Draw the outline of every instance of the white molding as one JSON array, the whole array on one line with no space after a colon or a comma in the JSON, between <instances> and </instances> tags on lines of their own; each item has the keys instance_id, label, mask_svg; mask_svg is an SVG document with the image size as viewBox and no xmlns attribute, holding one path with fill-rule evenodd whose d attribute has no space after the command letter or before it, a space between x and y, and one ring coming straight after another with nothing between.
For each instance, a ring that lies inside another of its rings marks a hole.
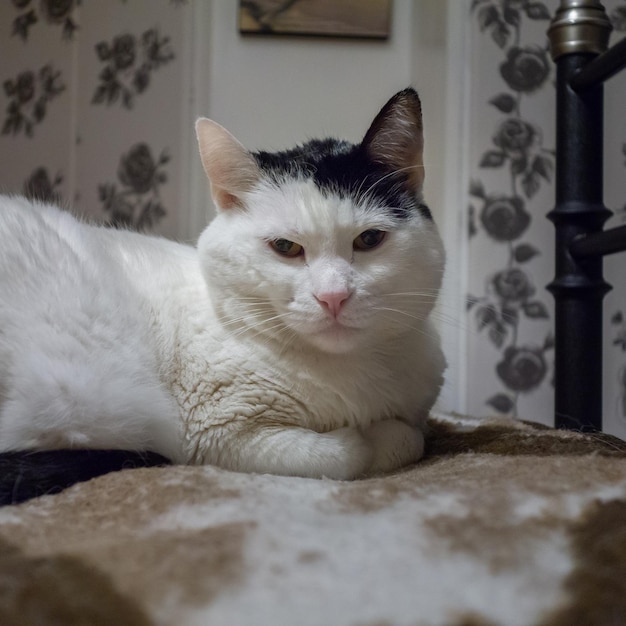
<instances>
[{"instance_id":1,"label":"white molding","mask_svg":"<svg viewBox=\"0 0 626 626\"><path fill-rule=\"evenodd\" d=\"M211 216L212 207L207 179L201 166L194 130L194 124L197 117L208 115L210 79L209 75L211 47L210 43L212 0L204 0L190 3L187 19L184 25L184 47L181 53L183 71L181 96L184 100L181 107L181 150L179 207L178 240L194 244Z\"/></svg>"},{"instance_id":2,"label":"white molding","mask_svg":"<svg viewBox=\"0 0 626 626\"><path fill-rule=\"evenodd\" d=\"M67 180L67 195L66 199L72 208L75 208L78 192L78 153L79 129L78 125L79 117L79 97L81 85L79 83L79 52L81 37L80 29L75 32L73 40L68 42L71 58L71 69L69 81L70 101L69 113L70 119L70 127ZM80 8L75 7L71 15L77 23L80 23Z\"/></svg>"},{"instance_id":3,"label":"white molding","mask_svg":"<svg viewBox=\"0 0 626 626\"><path fill-rule=\"evenodd\" d=\"M470 67L468 34L469 20L469 3L456 0L447 0L447 37L446 46L447 56L446 71L447 77L445 103L444 171L446 183L443 197L444 211L439 223L441 233L447 253L447 269L441 296L441 308L445 318L452 320L441 325L443 345L449 364L446 376L446 382L438 403L441 410L465 413L467 408L468 335L466 309L466 296L468 289L468 225L467 208L468 156L467 152L469 129L468 119L470 86Z\"/></svg>"}]
</instances>

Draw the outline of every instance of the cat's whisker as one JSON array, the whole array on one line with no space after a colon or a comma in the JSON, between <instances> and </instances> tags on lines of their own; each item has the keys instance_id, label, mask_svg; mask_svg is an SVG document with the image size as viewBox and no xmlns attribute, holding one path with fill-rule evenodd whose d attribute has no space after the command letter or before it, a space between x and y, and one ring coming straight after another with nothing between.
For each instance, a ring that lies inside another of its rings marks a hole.
<instances>
[{"instance_id":1,"label":"cat's whisker","mask_svg":"<svg viewBox=\"0 0 626 626\"><path fill-rule=\"evenodd\" d=\"M463 330L467 330L471 332L471 328L468 322L464 311L460 311L457 307L438 301L434 308L430 311L429 316L432 320L437 320L444 323L449 326ZM415 292L405 292L397 295L401 296L397 302L407 303L407 298L404 296L411 296L415 297ZM424 297L418 293L417 302L431 303L436 298L427 299L431 296ZM390 301L393 302L393 297L390 297ZM395 311L400 313L400 310Z\"/></svg>"},{"instance_id":2,"label":"cat's whisker","mask_svg":"<svg viewBox=\"0 0 626 626\"><path fill-rule=\"evenodd\" d=\"M266 319L258 321L257 323L243 323L241 327L231 331L233 336L238 337L247 333L248 332L252 332L256 334L268 333L274 329L285 327L284 323L275 323L270 326L267 325L271 323L271 321Z\"/></svg>"},{"instance_id":3,"label":"cat's whisker","mask_svg":"<svg viewBox=\"0 0 626 626\"><path fill-rule=\"evenodd\" d=\"M466 317L464 311L459 311L457 307L431 299L419 298L414 301L409 308L409 310L415 307L420 308L426 305L431 314L437 313L449 316L455 318L463 319ZM409 304L406 299L402 300L397 300L389 299L384 301L384 305L395 306L401 308L406 308Z\"/></svg>"},{"instance_id":4,"label":"cat's whisker","mask_svg":"<svg viewBox=\"0 0 626 626\"><path fill-rule=\"evenodd\" d=\"M433 295L437 296L440 292L440 290L436 288L424 288L417 291L396 292L386 293L379 294L382 296L406 296L425 295L423 294L429 295Z\"/></svg>"},{"instance_id":5,"label":"cat's whisker","mask_svg":"<svg viewBox=\"0 0 626 626\"><path fill-rule=\"evenodd\" d=\"M415 315L406 311L389 307L382 307L378 306L373 309L380 311L386 311L396 313L404 316L410 318L414 319L420 322L425 322L428 316Z\"/></svg>"},{"instance_id":6,"label":"cat's whisker","mask_svg":"<svg viewBox=\"0 0 626 626\"><path fill-rule=\"evenodd\" d=\"M373 189L379 184L390 177L394 176L405 171L422 168L425 167L422 165L410 165L402 168L398 168L390 172L379 178L375 181L370 186L364 193L359 189L356 194L360 201L365 201L372 189Z\"/></svg>"},{"instance_id":7,"label":"cat's whisker","mask_svg":"<svg viewBox=\"0 0 626 626\"><path fill-rule=\"evenodd\" d=\"M407 323L391 316L387 316L383 315L382 318L391 321L395 324L402 327L427 337L438 341L439 335L435 332L430 332L421 324L416 325ZM389 311L395 311L392 309L386 309Z\"/></svg>"},{"instance_id":8,"label":"cat's whisker","mask_svg":"<svg viewBox=\"0 0 626 626\"><path fill-rule=\"evenodd\" d=\"M265 333L269 334L278 329L291 330L283 323L282 319L289 317L289 313L281 313L273 315L269 317L263 317L262 313L255 315L238 317L235 323L241 323L243 327L233 332L233 336L239 336L249 331L259 334ZM277 321L269 327L266 325ZM249 323L254 321L259 320L255 323Z\"/></svg>"},{"instance_id":9,"label":"cat's whisker","mask_svg":"<svg viewBox=\"0 0 626 626\"><path fill-rule=\"evenodd\" d=\"M407 307L414 305L426 304L430 306L434 305L440 308L447 308L451 310L457 310L457 307L445 301L442 301L438 294L432 294L422 293L420 294L379 296L380 300L385 303L394 303L400 306Z\"/></svg>"}]
</instances>

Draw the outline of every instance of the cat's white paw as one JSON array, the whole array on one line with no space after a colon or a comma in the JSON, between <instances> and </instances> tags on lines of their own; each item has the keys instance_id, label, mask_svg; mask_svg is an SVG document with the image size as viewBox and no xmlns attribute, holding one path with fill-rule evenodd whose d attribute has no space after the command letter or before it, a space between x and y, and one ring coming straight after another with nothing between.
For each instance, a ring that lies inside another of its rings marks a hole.
<instances>
[{"instance_id":1,"label":"cat's white paw","mask_svg":"<svg viewBox=\"0 0 626 626\"><path fill-rule=\"evenodd\" d=\"M395 419L390 419L377 422L362 431L365 439L373 445L374 451L373 459L368 471L370 475L386 473L407 465L416 462L422 457L424 449L424 438L422 432L417 428Z\"/></svg>"},{"instance_id":2,"label":"cat's white paw","mask_svg":"<svg viewBox=\"0 0 626 626\"><path fill-rule=\"evenodd\" d=\"M340 480L348 480L363 477L368 473L374 458L374 450L372 445L359 430L353 427L345 427L331 431L319 436L333 441L333 445L337 447L339 453L334 458L328 457L325 462L327 466L321 470L321 476L328 478Z\"/></svg>"},{"instance_id":3,"label":"cat's white paw","mask_svg":"<svg viewBox=\"0 0 626 626\"><path fill-rule=\"evenodd\" d=\"M353 427L346 427L322 433L300 427L266 428L261 427L249 429L245 432L237 431L229 436L216 439L221 444L221 448L204 447L205 455L193 461L197 463L207 463L238 471L341 480L349 480L365 476L374 458L373 444L366 440L358 429Z\"/></svg>"}]
</instances>

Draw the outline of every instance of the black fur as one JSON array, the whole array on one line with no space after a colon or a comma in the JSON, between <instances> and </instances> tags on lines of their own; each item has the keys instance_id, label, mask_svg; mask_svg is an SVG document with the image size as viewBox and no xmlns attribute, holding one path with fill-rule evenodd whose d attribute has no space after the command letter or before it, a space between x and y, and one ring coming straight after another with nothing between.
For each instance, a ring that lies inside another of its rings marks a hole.
<instances>
[{"instance_id":1,"label":"black fur","mask_svg":"<svg viewBox=\"0 0 626 626\"><path fill-rule=\"evenodd\" d=\"M289 178L311 179L322 192L333 193L359 201L370 198L375 200L380 207L388 210L395 218L406 219L417 211L427 218L433 218L428 208L421 200L421 191L414 186L415 173L402 168L395 169L390 158L377 159L372 156L371 148L379 134L387 141L389 136L400 134L399 143L395 147L399 157L395 162L406 160L411 155L412 140L405 137L404 128L398 129L398 119L403 120L401 127L409 125L413 130L416 147L421 142L422 118L420 99L414 89L408 87L391 98L375 118L362 143L356 144L331 138L321 140L315 139L293 149L272 153L261 151L252 154L263 173L279 184ZM419 163L411 163L409 158L408 166L422 167Z\"/></svg>"},{"instance_id":2,"label":"black fur","mask_svg":"<svg viewBox=\"0 0 626 626\"><path fill-rule=\"evenodd\" d=\"M376 200L381 207L387 207L393 216L405 220L415 211L419 211L426 217L431 217L428 207L417 199L407 183L407 174L402 172L393 173L370 159L362 144L355 145L345 141L330 138L322 140L315 139L293 149L271 153L262 151L253 153L254 158L263 172L278 183L288 178L311 178L321 191L359 200L359 195L367 192L367 196Z\"/></svg>"},{"instance_id":3,"label":"black fur","mask_svg":"<svg viewBox=\"0 0 626 626\"><path fill-rule=\"evenodd\" d=\"M170 464L169 460L156 453L115 450L53 450L51 451L25 451L0 453L0 505L16 504L43 495L57 493L76 483L86 481L101 475L119 470L146 467L162 466Z\"/></svg>"}]
</instances>

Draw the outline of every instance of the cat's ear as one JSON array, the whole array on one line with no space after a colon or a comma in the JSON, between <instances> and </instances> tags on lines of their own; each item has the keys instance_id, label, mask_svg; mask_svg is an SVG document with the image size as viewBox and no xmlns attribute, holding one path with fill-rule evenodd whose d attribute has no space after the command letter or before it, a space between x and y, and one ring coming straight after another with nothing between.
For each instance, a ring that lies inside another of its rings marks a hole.
<instances>
[{"instance_id":1,"label":"cat's ear","mask_svg":"<svg viewBox=\"0 0 626 626\"><path fill-rule=\"evenodd\" d=\"M424 178L423 151L423 133L421 104L418 95L414 89L408 88L393 96L381 110L374 120L366 134L362 143L369 157L375 162L381 164L391 171L404 171L414 192L421 190Z\"/></svg>"},{"instance_id":2,"label":"cat's ear","mask_svg":"<svg viewBox=\"0 0 626 626\"><path fill-rule=\"evenodd\" d=\"M214 200L219 209L225 210L243 206L242 196L253 187L260 177L260 171L253 157L235 137L223 127L215 122L206 118L199 118L196 123L196 132L202 164L211 184L211 191Z\"/></svg>"}]
</instances>

